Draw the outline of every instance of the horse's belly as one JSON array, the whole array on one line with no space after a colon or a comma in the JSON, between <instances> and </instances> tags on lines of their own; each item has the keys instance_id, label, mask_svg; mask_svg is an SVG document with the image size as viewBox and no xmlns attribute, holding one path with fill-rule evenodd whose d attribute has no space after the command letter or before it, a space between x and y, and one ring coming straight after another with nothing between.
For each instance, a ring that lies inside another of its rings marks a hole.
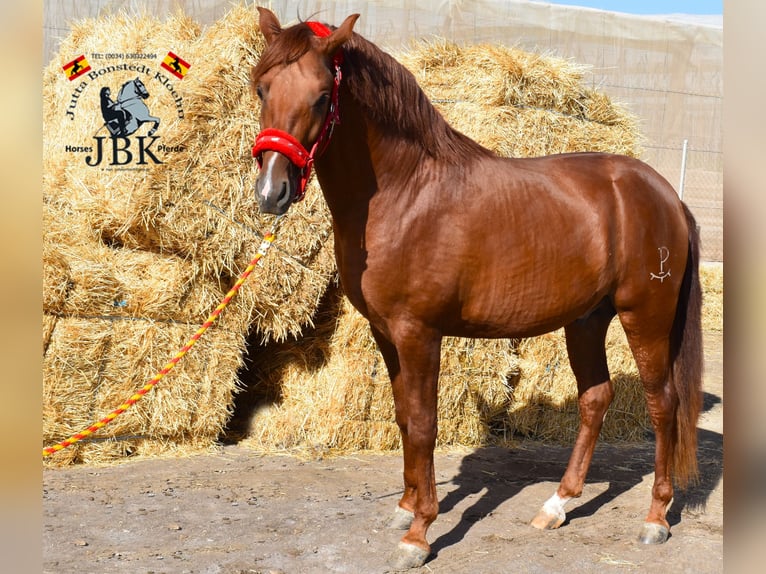
<instances>
[{"instance_id":1,"label":"horse's belly","mask_svg":"<svg viewBox=\"0 0 766 574\"><path fill-rule=\"evenodd\" d=\"M462 300L461 314L457 328L465 332L465 336L484 337L527 337L540 335L561 327L585 315L599 304L608 293L608 284L604 280L604 274L581 271L568 272L559 268L556 273L530 273L502 283L492 282L478 282L468 291L469 295Z\"/></svg>"}]
</instances>

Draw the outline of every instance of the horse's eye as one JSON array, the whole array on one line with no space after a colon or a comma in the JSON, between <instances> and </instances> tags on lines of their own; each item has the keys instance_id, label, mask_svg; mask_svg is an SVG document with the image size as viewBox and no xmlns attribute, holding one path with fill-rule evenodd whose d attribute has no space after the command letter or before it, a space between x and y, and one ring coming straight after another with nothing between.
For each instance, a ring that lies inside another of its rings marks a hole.
<instances>
[{"instance_id":1,"label":"horse's eye","mask_svg":"<svg viewBox=\"0 0 766 574\"><path fill-rule=\"evenodd\" d=\"M256 88L256 94L259 100L263 101L263 91L261 86L259 84Z\"/></svg>"},{"instance_id":2,"label":"horse's eye","mask_svg":"<svg viewBox=\"0 0 766 574\"><path fill-rule=\"evenodd\" d=\"M325 106L329 100L329 96L330 97L328 93L323 93L316 101L314 105L314 106L317 111L321 111Z\"/></svg>"}]
</instances>

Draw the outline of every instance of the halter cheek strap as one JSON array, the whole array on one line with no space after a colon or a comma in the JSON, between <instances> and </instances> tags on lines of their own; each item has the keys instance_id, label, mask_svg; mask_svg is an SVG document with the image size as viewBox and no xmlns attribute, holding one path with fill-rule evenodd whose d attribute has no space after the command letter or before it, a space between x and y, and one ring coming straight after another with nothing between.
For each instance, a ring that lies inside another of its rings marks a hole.
<instances>
[{"instance_id":1,"label":"halter cheek strap","mask_svg":"<svg viewBox=\"0 0 766 574\"><path fill-rule=\"evenodd\" d=\"M262 169L262 154L266 151L274 151L283 155L300 170L301 177L295 200L296 202L303 199L316 155L321 155L328 145L335 125L340 123L340 119L338 105L341 76L341 67L343 60L343 52L339 49L333 58L334 78L330 104L322 129L310 152L292 135L284 131L273 128L267 128L261 131L256 137L252 153L258 164ZM328 37L332 31L326 26L318 22L306 22L317 37Z\"/></svg>"}]
</instances>

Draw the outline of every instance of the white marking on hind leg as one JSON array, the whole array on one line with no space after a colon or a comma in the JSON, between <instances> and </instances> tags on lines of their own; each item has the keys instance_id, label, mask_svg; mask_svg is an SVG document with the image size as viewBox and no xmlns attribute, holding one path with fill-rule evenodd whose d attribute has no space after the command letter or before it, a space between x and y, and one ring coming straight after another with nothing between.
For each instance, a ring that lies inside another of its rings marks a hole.
<instances>
[{"instance_id":1,"label":"white marking on hind leg","mask_svg":"<svg viewBox=\"0 0 766 574\"><path fill-rule=\"evenodd\" d=\"M558 493L554 493L543 505L543 509L549 514L558 518L562 522L565 520L566 516L564 509L565 505L572 498L570 497L561 498Z\"/></svg>"},{"instance_id":2,"label":"white marking on hind leg","mask_svg":"<svg viewBox=\"0 0 766 574\"><path fill-rule=\"evenodd\" d=\"M556 529L565 521L566 517L564 509L565 504L570 500L570 497L562 498L556 493L549 498L531 522L532 526L539 529Z\"/></svg>"}]
</instances>

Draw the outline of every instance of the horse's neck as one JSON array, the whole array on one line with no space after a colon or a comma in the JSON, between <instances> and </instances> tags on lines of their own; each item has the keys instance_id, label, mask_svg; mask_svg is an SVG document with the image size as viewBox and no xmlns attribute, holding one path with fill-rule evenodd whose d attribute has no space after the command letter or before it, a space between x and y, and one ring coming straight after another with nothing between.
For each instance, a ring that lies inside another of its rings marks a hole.
<instances>
[{"instance_id":1,"label":"horse's neck","mask_svg":"<svg viewBox=\"0 0 766 574\"><path fill-rule=\"evenodd\" d=\"M338 188L340 211L351 202L368 202L372 194L383 193L396 196L396 202L406 203L416 193L426 166L447 166L463 162L466 157L489 157L493 154L451 128L417 84L411 73L393 58L362 38L354 36L353 45L347 48L346 57L352 66L341 88L340 101L341 124L337 129L337 138L343 140L343 145L330 146L335 157L332 163L336 172L365 171L353 179L361 188L354 198L348 186ZM363 205L355 205L353 209L361 209Z\"/></svg>"},{"instance_id":2,"label":"horse's neck","mask_svg":"<svg viewBox=\"0 0 766 574\"><path fill-rule=\"evenodd\" d=\"M367 128L366 121L357 105L349 97L341 98L341 123L335 127L331 140L324 154L317 159L316 168L322 189L335 221L340 222L356 213L366 211L369 200L376 190L375 173L373 167L373 160L369 152Z\"/></svg>"}]
</instances>

